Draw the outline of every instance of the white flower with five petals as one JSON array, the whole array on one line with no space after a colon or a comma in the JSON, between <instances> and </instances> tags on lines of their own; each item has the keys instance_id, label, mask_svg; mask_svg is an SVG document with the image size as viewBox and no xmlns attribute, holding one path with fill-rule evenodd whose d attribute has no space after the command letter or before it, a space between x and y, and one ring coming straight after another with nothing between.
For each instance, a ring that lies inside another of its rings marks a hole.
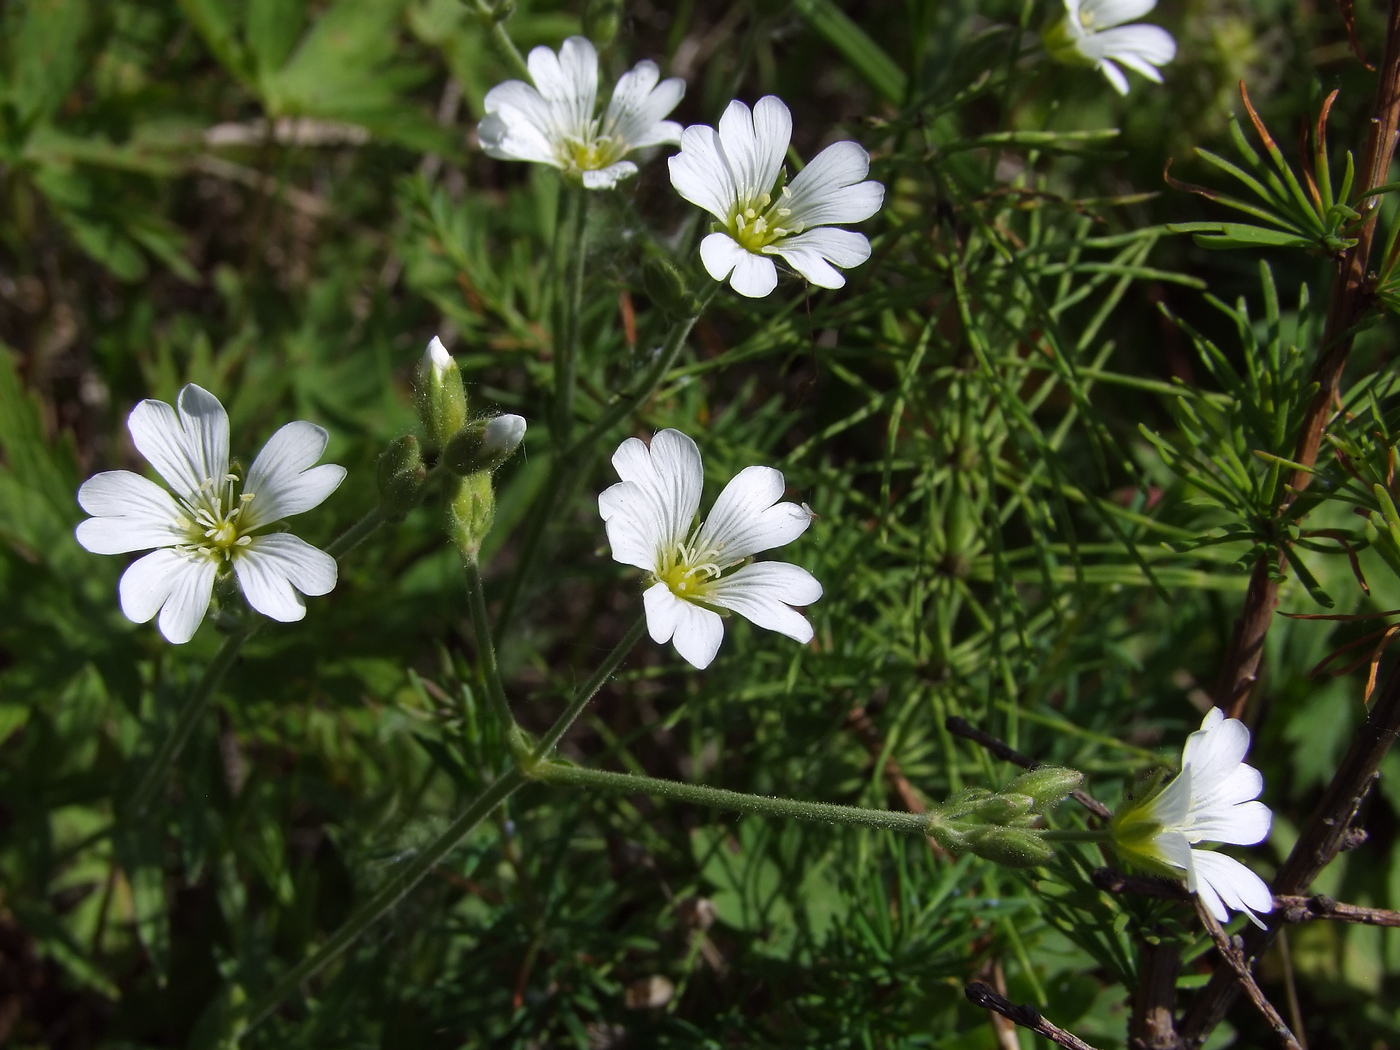
<instances>
[{"instance_id":1,"label":"white flower with five petals","mask_svg":"<svg viewBox=\"0 0 1400 1050\"><path fill-rule=\"evenodd\" d=\"M682 131L678 123L664 119L684 97L684 81L679 78L660 79L657 65L646 59L620 78L604 116L595 117L599 73L597 54L590 40L575 36L565 40L558 54L543 46L532 49L527 62L534 84L512 79L492 88L484 100L486 115L478 126L478 137L486 153L494 158L540 163L556 167L589 189L607 189L639 170L625 155L643 147L678 143Z\"/></svg>"},{"instance_id":2,"label":"white flower with five petals","mask_svg":"<svg viewBox=\"0 0 1400 1050\"><path fill-rule=\"evenodd\" d=\"M315 465L327 445L327 431L306 421L290 422L272 435L242 480L230 472L228 416L218 399L197 385L188 385L179 393L176 409L158 400L144 400L131 411L127 424L136 447L173 490L174 495L142 476L123 469L99 473L80 486L77 502L92 516L75 530L79 543L94 554L118 554L155 549L128 567L118 586L121 606L128 619L143 624L159 614L158 629L172 643L188 642L207 613L216 576L232 570L250 606L272 619L290 623L305 617L304 595L324 595L334 588L338 571L334 558L289 533L267 531L279 520L318 507L343 480L346 468L333 464Z\"/></svg>"},{"instance_id":3,"label":"white flower with five petals","mask_svg":"<svg viewBox=\"0 0 1400 1050\"><path fill-rule=\"evenodd\" d=\"M1156 83L1163 82L1157 68L1171 61L1176 55L1176 41L1166 29L1150 24L1123 24L1148 13L1156 6L1156 0L1065 0L1066 16L1044 32L1043 39L1050 57L1067 64L1092 66L1102 72L1117 92L1125 96L1129 90L1129 82L1116 63L1120 63Z\"/></svg>"},{"instance_id":4,"label":"white flower with five petals","mask_svg":"<svg viewBox=\"0 0 1400 1050\"><path fill-rule=\"evenodd\" d=\"M870 255L870 243L863 234L829 227L833 224L859 222L877 213L883 201L884 186L868 179L869 154L854 141L836 142L817 155L790 183L778 187L792 131L791 112L776 96L765 96L751 110L742 101L732 101L715 129L703 124L687 127L681 137L681 152L668 159L672 183L681 197L711 213L721 227L701 241L701 258L709 274L717 281L728 279L734 290L748 297L766 297L777 285L774 256L780 257L813 284L825 288L842 288L846 279L835 267L849 268L863 263Z\"/></svg>"},{"instance_id":5,"label":"white flower with five petals","mask_svg":"<svg viewBox=\"0 0 1400 1050\"><path fill-rule=\"evenodd\" d=\"M1245 913L1255 925L1264 926L1258 915L1273 910L1270 888L1244 864L1223 854L1191 847L1205 841L1249 846L1264 841L1270 830L1272 813L1258 798L1263 788L1262 774L1242 761L1250 744L1250 733L1240 720L1226 718L1220 708L1213 708L1185 744L1181 772L1157 792L1130 802L1113 816L1112 837L1115 848L1128 860L1149 871L1185 879L1188 887L1219 922L1228 920L1227 908Z\"/></svg>"},{"instance_id":6,"label":"white flower with five petals","mask_svg":"<svg viewBox=\"0 0 1400 1050\"><path fill-rule=\"evenodd\" d=\"M792 606L805 606L822 597L822 585L805 569L783 562L746 563L754 554L789 543L806 530L813 515L804 506L778 501L786 488L782 472L763 466L748 466L731 480L719 496L705 523L695 525L703 479L700 454L692 438L670 428L655 434L649 446L635 437L622 442L611 460L622 481L601 493L599 502L614 560L646 570L653 581L643 596L649 634L657 643L673 642L679 654L698 669L707 667L717 653L724 632L720 610L736 611L755 624L805 643L814 636L810 622Z\"/></svg>"}]
</instances>

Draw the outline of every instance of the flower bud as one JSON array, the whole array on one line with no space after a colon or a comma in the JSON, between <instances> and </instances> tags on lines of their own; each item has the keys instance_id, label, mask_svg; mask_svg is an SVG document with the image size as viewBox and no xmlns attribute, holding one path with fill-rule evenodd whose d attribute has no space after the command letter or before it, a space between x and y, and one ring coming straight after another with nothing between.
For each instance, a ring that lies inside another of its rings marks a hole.
<instances>
[{"instance_id":1,"label":"flower bud","mask_svg":"<svg viewBox=\"0 0 1400 1050\"><path fill-rule=\"evenodd\" d=\"M619 29L624 6L621 0L587 0L584 6L582 21L584 34L599 48L606 48L615 37Z\"/></svg>"},{"instance_id":2,"label":"flower bud","mask_svg":"<svg viewBox=\"0 0 1400 1050\"><path fill-rule=\"evenodd\" d=\"M959 856L968 852L970 845L969 837L966 827L942 822L934 818L930 823L928 829L928 835L943 848L955 856Z\"/></svg>"},{"instance_id":3,"label":"flower bud","mask_svg":"<svg viewBox=\"0 0 1400 1050\"><path fill-rule=\"evenodd\" d=\"M392 442L379 458L377 466L377 482L381 509L390 521L401 521L422 499L427 470L423 465L419 441L414 435L405 435Z\"/></svg>"},{"instance_id":4,"label":"flower bud","mask_svg":"<svg viewBox=\"0 0 1400 1050\"><path fill-rule=\"evenodd\" d=\"M667 260L653 256L644 263L642 274L644 289L653 302L670 317L677 319L694 316L700 309L700 302L689 290L681 272Z\"/></svg>"},{"instance_id":5,"label":"flower bud","mask_svg":"<svg viewBox=\"0 0 1400 1050\"><path fill-rule=\"evenodd\" d=\"M526 428L526 420L519 415L505 414L464 427L448 442L443 453L443 461L448 468L461 477L494 470L513 454L522 441Z\"/></svg>"},{"instance_id":6,"label":"flower bud","mask_svg":"<svg viewBox=\"0 0 1400 1050\"><path fill-rule=\"evenodd\" d=\"M432 443L439 447L445 446L466 424L467 401L459 369L436 335L427 346L419 366L415 393L420 417Z\"/></svg>"},{"instance_id":7,"label":"flower bud","mask_svg":"<svg viewBox=\"0 0 1400 1050\"><path fill-rule=\"evenodd\" d=\"M977 803L972 811L975 818L997 825L1005 825L1025 816L1030 812L1034 805L1034 800L1029 794L1005 793L992 796Z\"/></svg>"},{"instance_id":8,"label":"flower bud","mask_svg":"<svg viewBox=\"0 0 1400 1050\"><path fill-rule=\"evenodd\" d=\"M1035 802L1033 807L1036 812L1044 812L1052 808L1062 801L1083 782L1083 774L1076 770L1063 767L1043 766L1018 777L1008 786L1007 791L1031 796Z\"/></svg>"},{"instance_id":9,"label":"flower bud","mask_svg":"<svg viewBox=\"0 0 1400 1050\"><path fill-rule=\"evenodd\" d=\"M495 505L494 493L489 473L479 472L460 479L456 493L448 505L447 522L448 532L465 560L474 561L493 522Z\"/></svg>"},{"instance_id":10,"label":"flower bud","mask_svg":"<svg viewBox=\"0 0 1400 1050\"><path fill-rule=\"evenodd\" d=\"M1054 854L1053 848L1032 830L1026 829L989 826L970 830L968 834L968 850L985 859L1009 867L1033 867L1047 862Z\"/></svg>"}]
</instances>

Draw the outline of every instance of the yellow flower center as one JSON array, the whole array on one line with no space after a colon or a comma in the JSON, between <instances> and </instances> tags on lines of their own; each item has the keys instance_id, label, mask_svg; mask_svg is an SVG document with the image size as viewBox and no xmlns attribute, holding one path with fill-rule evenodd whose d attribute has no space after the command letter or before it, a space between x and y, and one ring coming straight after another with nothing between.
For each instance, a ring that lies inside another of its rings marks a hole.
<instances>
[{"instance_id":1,"label":"yellow flower center","mask_svg":"<svg viewBox=\"0 0 1400 1050\"><path fill-rule=\"evenodd\" d=\"M760 194L758 198L737 203L731 213L726 225L729 233L740 246L751 252L759 252L763 248L785 237L802 232L801 223L788 224L792 209L786 206L790 197L785 186L776 204L769 193Z\"/></svg>"},{"instance_id":2,"label":"yellow flower center","mask_svg":"<svg viewBox=\"0 0 1400 1050\"><path fill-rule=\"evenodd\" d=\"M235 497L234 488L239 479L236 474L225 474L223 491L214 479L207 479L192 500L180 500L188 516L180 518L179 525L186 530L188 540L182 546L190 552L202 554L214 560L229 562L238 550L249 545L252 539L242 533L238 521L254 498L254 494L246 493Z\"/></svg>"},{"instance_id":3,"label":"yellow flower center","mask_svg":"<svg viewBox=\"0 0 1400 1050\"><path fill-rule=\"evenodd\" d=\"M660 570L654 574L656 580L665 584L676 596L685 600L702 600L709 583L721 575L722 569L717 560L720 553L716 550L700 550L695 544L679 544L675 550L668 553Z\"/></svg>"},{"instance_id":4,"label":"yellow flower center","mask_svg":"<svg viewBox=\"0 0 1400 1050\"><path fill-rule=\"evenodd\" d=\"M567 139L556 147L559 163L566 173L580 173L584 171L601 170L616 162L626 153L626 144L616 138L600 137L598 130L598 121L593 121L585 137Z\"/></svg>"}]
</instances>

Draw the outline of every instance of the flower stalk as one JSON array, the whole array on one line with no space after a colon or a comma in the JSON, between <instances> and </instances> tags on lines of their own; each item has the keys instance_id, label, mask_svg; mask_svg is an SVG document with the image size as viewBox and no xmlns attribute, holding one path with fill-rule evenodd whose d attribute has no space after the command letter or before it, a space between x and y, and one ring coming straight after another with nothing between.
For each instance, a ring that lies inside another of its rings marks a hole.
<instances>
[{"instance_id":1,"label":"flower stalk","mask_svg":"<svg viewBox=\"0 0 1400 1050\"><path fill-rule=\"evenodd\" d=\"M471 615L482 675L490 702L495 712L512 754L518 757L525 753L526 747L523 734L513 717L500 675L489 624L481 572L478 560L474 557L463 559L467 578Z\"/></svg>"},{"instance_id":2,"label":"flower stalk","mask_svg":"<svg viewBox=\"0 0 1400 1050\"><path fill-rule=\"evenodd\" d=\"M541 762L529 772L532 777L541 781L664 798L730 811L795 819L812 822L888 830L925 836L929 829L929 815L813 802L795 799L747 794L709 786L588 768L555 761Z\"/></svg>"},{"instance_id":3,"label":"flower stalk","mask_svg":"<svg viewBox=\"0 0 1400 1050\"><path fill-rule=\"evenodd\" d=\"M555 387L555 415L554 426L555 442L567 447L572 432L574 409L574 393L576 384L587 248L588 192L582 188L564 187L569 199L567 221L555 236L565 240L565 250L563 258L567 260L567 280L561 306L561 323L556 326L554 345Z\"/></svg>"},{"instance_id":4,"label":"flower stalk","mask_svg":"<svg viewBox=\"0 0 1400 1050\"><path fill-rule=\"evenodd\" d=\"M206 668L198 683L179 713L176 723L151 760L131 798L129 812L132 818L138 820L143 817L166 779L170 769L206 710L209 702L224 676L237 659L244 645L262 625L255 621L238 629L227 637L216 656Z\"/></svg>"}]
</instances>

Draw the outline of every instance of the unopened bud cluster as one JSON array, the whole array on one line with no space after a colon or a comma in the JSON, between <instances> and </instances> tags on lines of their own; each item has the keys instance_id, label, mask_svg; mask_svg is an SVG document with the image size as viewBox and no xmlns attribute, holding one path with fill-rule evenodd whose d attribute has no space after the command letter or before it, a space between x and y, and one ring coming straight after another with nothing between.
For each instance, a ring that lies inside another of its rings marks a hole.
<instances>
[{"instance_id":1,"label":"unopened bud cluster","mask_svg":"<svg viewBox=\"0 0 1400 1050\"><path fill-rule=\"evenodd\" d=\"M523 440L527 421L513 413L474 420L468 419L468 402L459 367L436 336L428 344L418 368L415 385L415 399L430 448L438 452L440 465L456 477L448 487L447 530L465 557L475 557L494 517L494 496L490 474L512 455ZM417 438L406 436L392 443L379 460L378 477L381 509L392 520L399 520L422 499L427 473Z\"/></svg>"},{"instance_id":2,"label":"unopened bud cluster","mask_svg":"<svg viewBox=\"0 0 1400 1050\"><path fill-rule=\"evenodd\" d=\"M972 853L998 864L1015 867L1030 867L1045 863L1053 854L1053 847L1043 839L1033 824L1078 787L1084 776L1078 771L1060 767L1042 767L1016 778L1002 793L984 789L970 789L954 795L930 815L929 835L952 854Z\"/></svg>"}]
</instances>

